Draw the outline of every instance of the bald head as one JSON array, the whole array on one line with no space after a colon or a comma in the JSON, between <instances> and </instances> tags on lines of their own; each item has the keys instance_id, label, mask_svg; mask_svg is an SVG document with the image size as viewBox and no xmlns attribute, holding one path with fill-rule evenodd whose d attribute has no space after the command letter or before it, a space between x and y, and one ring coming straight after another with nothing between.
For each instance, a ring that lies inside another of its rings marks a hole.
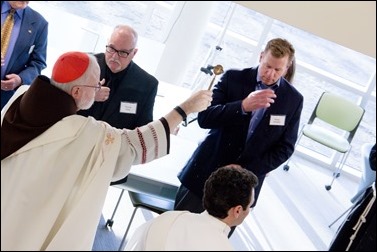
<instances>
[{"instance_id":1,"label":"bald head","mask_svg":"<svg viewBox=\"0 0 377 252\"><path fill-rule=\"evenodd\" d=\"M128 49L134 48L136 47L138 39L138 35L136 31L131 27L127 25L117 25L114 29L112 34L110 40L115 39L121 40L123 41L125 46L130 46L130 48Z\"/></svg>"},{"instance_id":2,"label":"bald head","mask_svg":"<svg viewBox=\"0 0 377 252\"><path fill-rule=\"evenodd\" d=\"M106 49L105 55L106 63L109 68L113 73L117 73L122 71L127 68L127 67L131 62L136 54L138 50L136 47L138 38L137 32L131 27L127 25L117 25L114 29L109 39Z\"/></svg>"}]
</instances>

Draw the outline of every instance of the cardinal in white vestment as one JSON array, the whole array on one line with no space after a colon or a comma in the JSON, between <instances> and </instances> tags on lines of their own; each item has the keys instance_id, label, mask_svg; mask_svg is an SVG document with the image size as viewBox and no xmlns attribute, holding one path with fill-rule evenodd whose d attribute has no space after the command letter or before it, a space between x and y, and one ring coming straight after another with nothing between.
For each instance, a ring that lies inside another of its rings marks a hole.
<instances>
[{"instance_id":1,"label":"cardinal in white vestment","mask_svg":"<svg viewBox=\"0 0 377 252\"><path fill-rule=\"evenodd\" d=\"M99 79L100 69L94 56L80 52L69 52L60 56L54 66L51 79L44 76L37 77L28 89L21 86L1 112L1 250L91 250L96 230L110 181L119 180L127 175L132 165L144 163L168 154L169 150L169 134L182 120L181 114L173 110L164 117L134 130L116 129L104 122L97 121L92 118L76 115L76 110L89 108L93 103L96 92L100 87ZM211 101L211 92L202 91L193 95L179 106L187 114L205 109Z\"/></svg>"}]
</instances>

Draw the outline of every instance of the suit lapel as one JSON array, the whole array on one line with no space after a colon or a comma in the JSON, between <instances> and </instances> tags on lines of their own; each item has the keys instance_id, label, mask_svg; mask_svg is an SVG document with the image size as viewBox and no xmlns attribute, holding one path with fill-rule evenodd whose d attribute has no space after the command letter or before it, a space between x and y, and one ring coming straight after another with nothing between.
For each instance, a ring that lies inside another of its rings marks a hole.
<instances>
[{"instance_id":1,"label":"suit lapel","mask_svg":"<svg viewBox=\"0 0 377 252\"><path fill-rule=\"evenodd\" d=\"M243 78L245 81L243 87L243 98L245 98L252 92L256 90L256 86L257 82L256 80L257 76L257 68L250 68L250 72L246 72L246 76Z\"/></svg>"}]
</instances>

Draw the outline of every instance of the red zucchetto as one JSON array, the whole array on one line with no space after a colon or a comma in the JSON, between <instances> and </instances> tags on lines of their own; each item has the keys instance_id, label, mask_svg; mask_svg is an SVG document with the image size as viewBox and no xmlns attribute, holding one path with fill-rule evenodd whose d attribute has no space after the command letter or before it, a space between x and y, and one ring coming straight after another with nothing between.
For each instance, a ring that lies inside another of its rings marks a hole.
<instances>
[{"instance_id":1,"label":"red zucchetto","mask_svg":"<svg viewBox=\"0 0 377 252\"><path fill-rule=\"evenodd\" d=\"M74 51L75 52L68 52L61 55L57 60L54 65L51 78L55 80L56 82L61 83L68 83L77 79L82 76L87 69L89 65L89 57L86 53Z\"/></svg>"}]
</instances>

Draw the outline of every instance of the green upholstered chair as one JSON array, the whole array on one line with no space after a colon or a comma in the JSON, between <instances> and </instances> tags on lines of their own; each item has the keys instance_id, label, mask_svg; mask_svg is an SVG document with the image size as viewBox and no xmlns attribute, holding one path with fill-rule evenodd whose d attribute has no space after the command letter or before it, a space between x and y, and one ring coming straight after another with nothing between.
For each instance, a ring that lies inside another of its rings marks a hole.
<instances>
[{"instance_id":1,"label":"green upholstered chair","mask_svg":"<svg viewBox=\"0 0 377 252\"><path fill-rule=\"evenodd\" d=\"M336 151L342 154L342 158L333 174L332 179L330 184L325 186L326 190L330 190L335 178L339 177L341 171L348 155L351 149L351 142L361 121L365 111L363 108L341 96L333 94L329 92L323 92L313 111L309 121L305 124L300 132L296 145L296 147L299 142L303 135L304 136L310 139ZM283 167L285 171L289 171L289 162L292 156Z\"/></svg>"}]
</instances>

